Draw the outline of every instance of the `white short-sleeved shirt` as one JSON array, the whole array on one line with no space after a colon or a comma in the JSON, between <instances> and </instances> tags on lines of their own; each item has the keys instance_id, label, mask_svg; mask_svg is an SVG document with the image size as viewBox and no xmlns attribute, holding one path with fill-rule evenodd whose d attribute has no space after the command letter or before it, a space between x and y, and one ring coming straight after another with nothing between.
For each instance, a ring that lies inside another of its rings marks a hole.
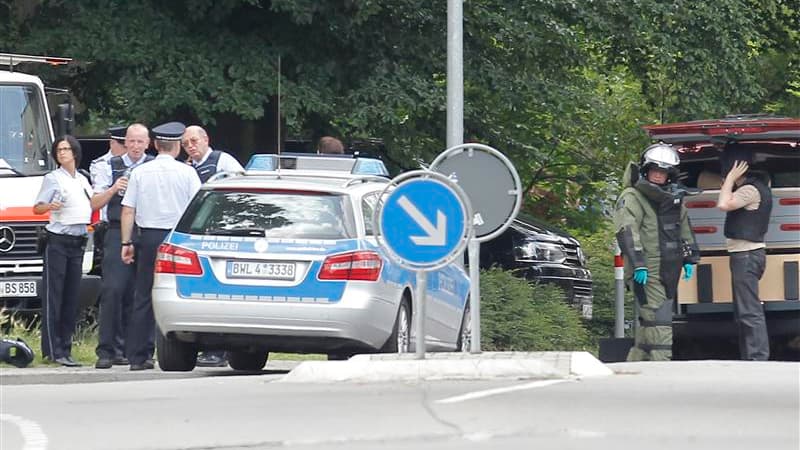
<instances>
[{"instance_id":1,"label":"white short-sleeved shirt","mask_svg":"<svg viewBox=\"0 0 800 450\"><path fill-rule=\"evenodd\" d=\"M93 193L101 193L106 189L99 189L98 181L105 180L104 183L111 178L110 160L113 156L110 150L107 153L93 160L90 165L89 169L93 186ZM100 211L100 217L102 221L107 221L107 206L104 206Z\"/></svg>"},{"instance_id":2,"label":"white short-sleeved shirt","mask_svg":"<svg viewBox=\"0 0 800 450\"><path fill-rule=\"evenodd\" d=\"M84 176L76 171L75 175L70 175L64 168L60 167L59 168L45 175L39 192L35 200L35 204L46 203L51 203L58 194L61 198L58 200L64 202L65 206L68 206L67 202L89 202L88 194L91 190L88 181ZM56 171L61 171L69 177L79 180L82 184L86 193L86 197L78 196L73 197L69 196L63 200L63 191L56 177ZM56 221L48 224L45 228L52 233L77 236L83 236L87 234L87 228L86 224L65 225Z\"/></svg>"},{"instance_id":3,"label":"white short-sleeved shirt","mask_svg":"<svg viewBox=\"0 0 800 450\"><path fill-rule=\"evenodd\" d=\"M159 154L155 159L132 172L125 195L121 205L135 208L135 224L142 228L173 229L191 200L200 188L201 184L196 172L193 168L176 160L168 154Z\"/></svg>"},{"instance_id":4,"label":"white short-sleeved shirt","mask_svg":"<svg viewBox=\"0 0 800 450\"><path fill-rule=\"evenodd\" d=\"M95 193L100 193L105 191L111 187L113 183L113 177L111 165L110 163L111 157L109 157L106 164L97 168L104 170L99 170L96 178L94 173L92 173L93 189ZM146 161L146 154L142 154L139 160L134 163L127 153L122 155L122 159L126 167L135 168L142 164Z\"/></svg>"},{"instance_id":5,"label":"white short-sleeved shirt","mask_svg":"<svg viewBox=\"0 0 800 450\"><path fill-rule=\"evenodd\" d=\"M221 153L216 166L216 172L243 172L244 170L243 166L230 154L221 151ZM201 160L192 164L195 167L201 166L210 156L213 150L209 146L209 149Z\"/></svg>"}]
</instances>

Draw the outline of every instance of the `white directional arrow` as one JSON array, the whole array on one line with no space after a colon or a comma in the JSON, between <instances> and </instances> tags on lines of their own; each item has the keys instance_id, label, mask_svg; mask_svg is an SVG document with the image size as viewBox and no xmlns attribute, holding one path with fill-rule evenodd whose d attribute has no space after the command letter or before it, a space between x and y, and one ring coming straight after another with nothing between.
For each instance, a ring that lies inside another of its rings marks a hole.
<instances>
[{"instance_id":1,"label":"white directional arrow","mask_svg":"<svg viewBox=\"0 0 800 450\"><path fill-rule=\"evenodd\" d=\"M445 235L447 223L447 219L443 212L437 209L436 226L434 226L423 213L419 211L416 207L406 196L402 195L397 202L406 213L428 234L425 236L410 236L410 239L416 244L422 246L443 246L446 242L446 237Z\"/></svg>"}]
</instances>

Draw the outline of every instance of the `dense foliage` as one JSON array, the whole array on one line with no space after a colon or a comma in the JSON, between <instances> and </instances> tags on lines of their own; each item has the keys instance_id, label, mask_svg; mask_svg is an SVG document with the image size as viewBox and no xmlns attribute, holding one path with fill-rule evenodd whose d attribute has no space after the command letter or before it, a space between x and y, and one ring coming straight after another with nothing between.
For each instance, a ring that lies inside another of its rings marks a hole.
<instances>
[{"instance_id":1,"label":"dense foliage","mask_svg":"<svg viewBox=\"0 0 800 450\"><path fill-rule=\"evenodd\" d=\"M563 292L551 285L539 284L531 284L526 280L516 277L510 272L495 268L481 272L481 341L482 349L488 351L541 351L564 350L586 350L591 342L588 331L584 327L578 312L563 302Z\"/></svg>"}]
</instances>

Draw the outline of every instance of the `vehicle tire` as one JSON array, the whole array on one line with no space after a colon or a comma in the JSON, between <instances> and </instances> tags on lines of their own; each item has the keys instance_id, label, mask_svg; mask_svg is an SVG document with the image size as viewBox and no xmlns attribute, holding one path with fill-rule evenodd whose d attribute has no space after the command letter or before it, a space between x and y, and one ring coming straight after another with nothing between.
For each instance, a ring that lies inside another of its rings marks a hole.
<instances>
[{"instance_id":1,"label":"vehicle tire","mask_svg":"<svg viewBox=\"0 0 800 450\"><path fill-rule=\"evenodd\" d=\"M408 353L410 344L410 330L411 318L409 304L407 298L404 297L400 304L392 332L384 346L380 349L381 353Z\"/></svg>"},{"instance_id":2,"label":"vehicle tire","mask_svg":"<svg viewBox=\"0 0 800 450\"><path fill-rule=\"evenodd\" d=\"M268 352L229 351L227 354L228 358L228 363L233 370L250 371L257 371L262 370L265 365L268 358Z\"/></svg>"},{"instance_id":3,"label":"vehicle tire","mask_svg":"<svg viewBox=\"0 0 800 450\"><path fill-rule=\"evenodd\" d=\"M336 361L347 360L353 355L349 353L330 353L328 354L327 355L327 360L332 361Z\"/></svg>"},{"instance_id":4,"label":"vehicle tire","mask_svg":"<svg viewBox=\"0 0 800 450\"><path fill-rule=\"evenodd\" d=\"M464 310L457 340L456 347L456 352L470 352L472 334L471 333L471 313L469 300L467 300Z\"/></svg>"},{"instance_id":5,"label":"vehicle tire","mask_svg":"<svg viewBox=\"0 0 800 450\"><path fill-rule=\"evenodd\" d=\"M156 342L157 356L159 368L163 371L191 371L195 368L197 359L197 349L195 345L191 343L182 342L173 336L165 336L158 330L156 334Z\"/></svg>"}]
</instances>

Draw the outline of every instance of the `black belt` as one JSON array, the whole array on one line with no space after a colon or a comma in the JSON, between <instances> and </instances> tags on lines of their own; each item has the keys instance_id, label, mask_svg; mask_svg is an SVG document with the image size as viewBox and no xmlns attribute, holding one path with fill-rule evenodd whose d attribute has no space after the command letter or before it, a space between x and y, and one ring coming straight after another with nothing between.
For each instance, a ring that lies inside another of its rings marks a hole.
<instances>
[{"instance_id":1,"label":"black belt","mask_svg":"<svg viewBox=\"0 0 800 450\"><path fill-rule=\"evenodd\" d=\"M86 236L80 236L60 234L47 231L48 241L53 243L57 242L66 245L78 246L82 246L86 244L88 237Z\"/></svg>"},{"instance_id":2,"label":"black belt","mask_svg":"<svg viewBox=\"0 0 800 450\"><path fill-rule=\"evenodd\" d=\"M151 228L139 227L139 230L143 232L159 232L161 233L168 232L171 230L169 229L155 228Z\"/></svg>"}]
</instances>

